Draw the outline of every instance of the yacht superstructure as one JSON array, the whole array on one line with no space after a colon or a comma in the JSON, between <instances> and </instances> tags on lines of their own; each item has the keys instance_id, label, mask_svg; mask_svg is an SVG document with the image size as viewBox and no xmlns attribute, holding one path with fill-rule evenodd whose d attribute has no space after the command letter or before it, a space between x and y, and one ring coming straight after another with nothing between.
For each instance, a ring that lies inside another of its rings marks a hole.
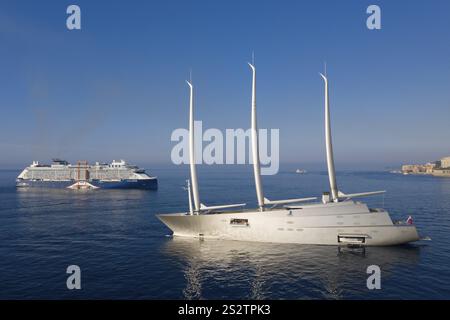
<instances>
[{"instance_id":1,"label":"yacht superstructure","mask_svg":"<svg viewBox=\"0 0 450 320\"><path fill-rule=\"evenodd\" d=\"M264 242L333 245L352 245L375 246L403 244L420 239L415 226L406 222L394 223L385 209L368 208L366 204L353 200L353 198L383 193L382 191L346 194L338 190L335 173L331 134L328 81L327 76L320 73L325 85L325 140L330 192L324 192L321 202L311 203L316 197L281 200L269 200L264 195L261 181L258 145L258 134L256 116L256 69L253 64L249 64L252 71L251 138L253 163L258 209L223 210L232 207L244 207L245 204L208 207L199 203L198 188L193 154L194 146L193 115L193 88L190 82L190 117L189 122L191 183L194 197L195 207L191 205L189 212L170 214L159 214L158 218L173 231L173 236L197 237L207 239L220 239ZM191 185L188 186L189 199L191 204Z\"/></svg>"}]
</instances>

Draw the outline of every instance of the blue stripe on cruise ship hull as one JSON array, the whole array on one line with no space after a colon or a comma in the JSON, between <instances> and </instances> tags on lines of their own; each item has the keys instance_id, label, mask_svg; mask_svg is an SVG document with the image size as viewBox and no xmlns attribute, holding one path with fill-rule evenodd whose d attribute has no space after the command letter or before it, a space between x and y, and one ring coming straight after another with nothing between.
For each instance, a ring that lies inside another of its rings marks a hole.
<instances>
[{"instance_id":1,"label":"blue stripe on cruise ship hull","mask_svg":"<svg viewBox=\"0 0 450 320\"><path fill-rule=\"evenodd\" d=\"M104 189L141 189L156 190L158 186L156 177L155 179L124 180L118 181L106 181L92 180L88 182L97 187ZM20 180L22 181L17 181L16 186L19 187L28 187L51 188L66 188L74 184L77 181L53 181L31 180Z\"/></svg>"}]
</instances>

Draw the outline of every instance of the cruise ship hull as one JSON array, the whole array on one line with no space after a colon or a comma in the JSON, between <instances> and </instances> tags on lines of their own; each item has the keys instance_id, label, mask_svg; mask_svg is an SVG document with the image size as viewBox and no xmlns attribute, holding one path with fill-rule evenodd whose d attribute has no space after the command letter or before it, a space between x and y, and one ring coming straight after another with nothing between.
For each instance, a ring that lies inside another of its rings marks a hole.
<instances>
[{"instance_id":1,"label":"cruise ship hull","mask_svg":"<svg viewBox=\"0 0 450 320\"><path fill-rule=\"evenodd\" d=\"M174 236L246 241L285 243L329 245L348 245L381 246L398 245L420 240L415 225L401 224L393 224L387 212L383 210L374 212L370 211L359 211L356 203L354 208L343 206L339 207L332 205L306 209L292 210L280 209L261 212L257 211L228 212L194 215L184 213L176 214L161 214L157 217L169 228L173 231ZM344 212L349 208L349 213Z\"/></svg>"},{"instance_id":2,"label":"cruise ship hull","mask_svg":"<svg viewBox=\"0 0 450 320\"><path fill-rule=\"evenodd\" d=\"M153 178L151 179L141 179L109 181L93 180L89 181L90 184L101 189L137 189L156 190L158 187L157 178ZM42 180L34 180L18 179L16 183L16 187L30 188L28 187L39 188L67 188L77 182L73 180L60 181Z\"/></svg>"}]
</instances>

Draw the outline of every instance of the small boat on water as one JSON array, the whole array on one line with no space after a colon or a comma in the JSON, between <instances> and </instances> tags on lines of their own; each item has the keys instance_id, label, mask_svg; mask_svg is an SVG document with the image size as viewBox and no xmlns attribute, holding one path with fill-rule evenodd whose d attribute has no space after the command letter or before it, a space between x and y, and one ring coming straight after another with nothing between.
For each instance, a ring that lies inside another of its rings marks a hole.
<instances>
[{"instance_id":1,"label":"small boat on water","mask_svg":"<svg viewBox=\"0 0 450 320\"><path fill-rule=\"evenodd\" d=\"M303 174L307 173L307 171L302 169L298 169L294 172L298 174Z\"/></svg>"},{"instance_id":2,"label":"small boat on water","mask_svg":"<svg viewBox=\"0 0 450 320\"><path fill-rule=\"evenodd\" d=\"M325 83L325 136L326 156L330 189L322 194L321 202L310 202L318 198L313 197L279 200L269 200L264 195L260 172L259 150L256 111L256 68L249 63L252 73L251 136L253 167L258 207L251 209L243 209L246 203L208 206L203 204L200 199L195 162L193 84L187 81L190 89L189 118L189 146L190 178L187 188L190 211L170 214L158 214L157 217L172 231L174 236L191 237L205 239L219 239L262 242L352 246L374 246L397 245L419 240L418 231L410 218L408 222L394 223L386 210L379 208L370 208L364 203L352 199L383 193L386 191L378 191L347 194L340 191L337 187L332 146L328 88L328 80L326 74L320 74Z\"/></svg>"}]
</instances>

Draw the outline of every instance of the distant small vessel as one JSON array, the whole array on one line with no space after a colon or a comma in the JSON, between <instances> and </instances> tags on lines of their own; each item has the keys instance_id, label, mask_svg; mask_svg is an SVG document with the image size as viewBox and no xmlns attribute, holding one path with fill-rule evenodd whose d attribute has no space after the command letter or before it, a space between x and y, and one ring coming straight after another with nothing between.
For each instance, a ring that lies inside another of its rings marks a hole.
<instances>
[{"instance_id":1,"label":"distant small vessel","mask_svg":"<svg viewBox=\"0 0 450 320\"><path fill-rule=\"evenodd\" d=\"M16 187L33 187L56 188L67 188L79 190L96 189L100 188L105 189L157 189L157 178L148 175L145 170L141 169L136 166L127 164L124 160L117 161L113 160L110 164L96 162L94 165L89 165L87 161L78 161L76 165L73 165L64 160L58 159L53 159L53 163L50 165L41 164L37 161L33 161L31 165L25 168L16 179Z\"/></svg>"},{"instance_id":2,"label":"distant small vessel","mask_svg":"<svg viewBox=\"0 0 450 320\"><path fill-rule=\"evenodd\" d=\"M295 172L298 174L303 174L307 173L307 171L302 169L297 169Z\"/></svg>"}]
</instances>

